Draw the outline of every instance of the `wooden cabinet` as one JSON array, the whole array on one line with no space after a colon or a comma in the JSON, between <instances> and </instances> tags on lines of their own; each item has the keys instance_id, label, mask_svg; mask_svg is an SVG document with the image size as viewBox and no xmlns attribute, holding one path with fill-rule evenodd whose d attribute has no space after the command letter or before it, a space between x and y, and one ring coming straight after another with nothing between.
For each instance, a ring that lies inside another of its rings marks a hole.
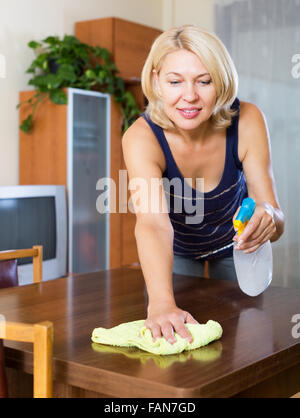
<instances>
[{"instance_id":1,"label":"wooden cabinet","mask_svg":"<svg viewBox=\"0 0 300 418\"><path fill-rule=\"evenodd\" d=\"M60 184L68 187L67 159L68 161L67 121L68 105L56 105L47 99L38 106L36 114L34 130L29 136L20 131L19 157L19 184ZM127 88L131 91L142 111L144 106L144 98L140 84L140 77L142 68L154 39L162 32L153 28L116 18L106 18L82 22L76 22L75 27L75 36L81 41L93 46L97 45L107 48L111 53L120 74L127 84ZM122 213L117 212L110 214L109 225L109 269L139 262L134 234L135 215L130 212ZM110 120L110 177L115 181L118 191L119 185L119 170L126 169L122 154L121 140L122 118L120 108L111 97ZM25 105L20 108L20 122L28 116L30 109ZM25 101L36 93L31 91L20 92L20 101Z\"/></svg>"},{"instance_id":2,"label":"wooden cabinet","mask_svg":"<svg viewBox=\"0 0 300 418\"><path fill-rule=\"evenodd\" d=\"M112 17L79 22L75 23L75 35L79 40L92 46L99 46L108 49L111 53L113 60L120 72L120 76L126 80L131 80L140 79L143 66L154 40L161 34L160 30L140 24L128 21L123 19Z\"/></svg>"},{"instance_id":3,"label":"wooden cabinet","mask_svg":"<svg viewBox=\"0 0 300 418\"><path fill-rule=\"evenodd\" d=\"M68 105L55 105L48 98L41 103L37 109L38 113L32 133L28 135L20 131L19 156L19 181L20 185L33 184L54 184L66 186L68 196L69 234L69 267L68 272L88 272L90 266L91 270L109 268L115 268L128 262L122 251L122 223L121 214L117 213L109 214L107 221L103 221L103 215L97 213L96 202L100 192L96 188L97 181L101 178L109 177L114 180L118 189L119 170L122 165L120 138L122 119L119 107L109 95L102 95L109 98L101 101L101 94L77 89L65 89L68 99ZM134 238L132 234L131 245L133 249L129 263L137 261L137 254ZM27 100L34 95L36 91L25 91L20 93L20 101ZM20 123L28 114L29 108L26 104L20 108ZM78 253L82 246L82 258Z\"/></svg>"},{"instance_id":4,"label":"wooden cabinet","mask_svg":"<svg viewBox=\"0 0 300 418\"><path fill-rule=\"evenodd\" d=\"M127 88L133 95L141 110L144 110L145 99L141 88L140 79L143 66L154 41L162 32L161 30L144 25L122 19L113 17L76 22L75 27L75 35L80 41L93 46L99 46L108 49L116 66L120 72L120 76L124 79ZM121 265L131 264L138 261L135 239L133 234L135 223L135 215L129 212L120 215L121 219L120 223L121 231ZM120 151L120 156L121 162L118 168L126 169L122 154ZM118 141L116 132L116 139L121 145L121 132Z\"/></svg>"}]
</instances>

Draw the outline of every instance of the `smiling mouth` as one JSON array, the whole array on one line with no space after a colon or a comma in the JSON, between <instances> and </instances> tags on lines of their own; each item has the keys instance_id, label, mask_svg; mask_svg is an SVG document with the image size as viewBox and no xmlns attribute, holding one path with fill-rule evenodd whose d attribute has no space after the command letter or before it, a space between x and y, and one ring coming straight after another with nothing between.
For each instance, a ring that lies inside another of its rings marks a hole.
<instances>
[{"instance_id":1,"label":"smiling mouth","mask_svg":"<svg viewBox=\"0 0 300 418\"><path fill-rule=\"evenodd\" d=\"M184 112L200 112L198 111L202 109L199 107L191 109L178 109L181 110Z\"/></svg>"},{"instance_id":2,"label":"smiling mouth","mask_svg":"<svg viewBox=\"0 0 300 418\"><path fill-rule=\"evenodd\" d=\"M178 110L183 116L187 118L191 118L197 116L200 112L203 109L201 108L186 108L182 109L178 108Z\"/></svg>"}]
</instances>

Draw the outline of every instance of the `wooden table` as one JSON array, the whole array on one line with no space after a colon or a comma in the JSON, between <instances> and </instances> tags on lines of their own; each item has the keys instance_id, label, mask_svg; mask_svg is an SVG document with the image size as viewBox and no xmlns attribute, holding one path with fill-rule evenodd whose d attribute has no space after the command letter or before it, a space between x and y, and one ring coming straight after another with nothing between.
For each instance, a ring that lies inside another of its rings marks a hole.
<instances>
[{"instance_id":1,"label":"wooden table","mask_svg":"<svg viewBox=\"0 0 300 418\"><path fill-rule=\"evenodd\" d=\"M270 287L264 294L254 298L244 295L233 282L174 275L174 288L178 306L190 312L199 322L204 323L210 319L220 322L223 328L223 337L205 347L178 355L164 356L153 355L134 348L116 348L91 343L92 329L100 326L109 328L124 322L146 318L147 296L141 271L127 268L107 271L81 275L15 288L0 290L0 312L7 320L29 322L48 320L54 323L54 396L71 397L97 396L116 397L183 397L281 396L290 396L300 390L300 338L295 331L297 324L292 322L293 315L300 314L300 289ZM22 392L25 387L32 388L32 346L24 343L5 342L9 380L18 396L18 385L22 377Z\"/></svg>"}]
</instances>

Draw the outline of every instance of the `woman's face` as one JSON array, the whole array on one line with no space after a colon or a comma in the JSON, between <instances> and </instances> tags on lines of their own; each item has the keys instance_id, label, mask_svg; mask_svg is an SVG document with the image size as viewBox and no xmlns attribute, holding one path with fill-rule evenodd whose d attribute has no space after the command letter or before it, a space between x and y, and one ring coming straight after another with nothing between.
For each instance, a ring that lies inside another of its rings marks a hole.
<instances>
[{"instance_id":1,"label":"woman's face","mask_svg":"<svg viewBox=\"0 0 300 418\"><path fill-rule=\"evenodd\" d=\"M209 73L198 57L193 53L184 49L167 54L164 59L162 67L158 75L154 69L154 75L156 79L158 91L161 99L164 105L164 110L166 114L173 122L177 128L184 130L194 130L201 124L209 119L214 109L216 101L216 90Z\"/></svg>"}]
</instances>

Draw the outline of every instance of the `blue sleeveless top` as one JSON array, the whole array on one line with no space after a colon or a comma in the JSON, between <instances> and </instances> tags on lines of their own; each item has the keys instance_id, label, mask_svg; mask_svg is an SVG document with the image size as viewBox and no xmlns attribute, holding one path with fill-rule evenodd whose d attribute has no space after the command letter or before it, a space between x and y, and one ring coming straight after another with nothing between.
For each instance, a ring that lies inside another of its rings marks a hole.
<instances>
[{"instance_id":1,"label":"blue sleeveless top","mask_svg":"<svg viewBox=\"0 0 300 418\"><path fill-rule=\"evenodd\" d=\"M163 174L163 180L165 195L167 200L169 216L174 230L174 239L173 248L174 254L201 261L232 256L233 248L233 243L232 239L235 234L232 219L243 199L248 196L247 188L241 162L238 157L238 139L239 101L237 97L230 107L238 110L237 114L232 118L232 122L226 131L226 155L223 175L217 187L211 191L205 193L191 187L184 179L174 159L162 128L151 120L146 114L142 115L153 131L163 151L166 162L166 169Z\"/></svg>"}]
</instances>

